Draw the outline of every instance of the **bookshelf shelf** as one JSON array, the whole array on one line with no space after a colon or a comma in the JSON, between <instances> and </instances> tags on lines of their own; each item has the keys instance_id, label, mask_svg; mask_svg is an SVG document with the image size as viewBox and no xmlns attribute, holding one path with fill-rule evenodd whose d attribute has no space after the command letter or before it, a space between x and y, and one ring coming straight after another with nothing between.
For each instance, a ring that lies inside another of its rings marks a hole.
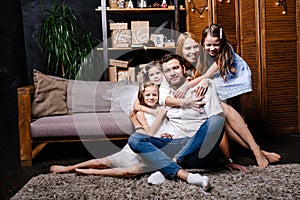
<instances>
[{"instance_id":1,"label":"bookshelf shelf","mask_svg":"<svg viewBox=\"0 0 300 200\"><path fill-rule=\"evenodd\" d=\"M159 23L163 22L159 28L164 28L165 25L169 23L171 27L170 32L169 32L171 40L177 37L176 33L179 32L179 11L183 11L186 9L182 6L177 5L179 0L174 0L173 4L167 8L135 8L131 9L127 8L113 8L107 7L107 0L101 0L101 5L94 10L101 15L102 27L102 43L101 48L96 49L103 55L102 60L104 69L109 68L109 60L118 58L119 55L121 55L122 51L126 53L127 52L139 50L153 50L157 49L174 52L176 46L150 47L143 47L145 46L133 47L126 47L126 45L121 46L117 46L114 44L120 44L115 42L111 46L113 36L110 39L110 33L108 33L108 23L117 19L121 16L127 16L124 18L130 17L130 19L122 19L128 24L132 21L139 21L141 15L143 16L141 21L145 21L154 22L160 14L168 18L159 18ZM109 77L107 74L103 79L108 79Z\"/></svg>"}]
</instances>

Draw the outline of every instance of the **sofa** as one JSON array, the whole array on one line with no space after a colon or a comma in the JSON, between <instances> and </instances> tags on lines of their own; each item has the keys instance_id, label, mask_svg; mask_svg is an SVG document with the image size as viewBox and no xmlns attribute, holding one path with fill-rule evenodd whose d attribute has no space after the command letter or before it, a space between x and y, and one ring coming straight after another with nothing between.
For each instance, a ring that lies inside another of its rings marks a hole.
<instances>
[{"instance_id":1,"label":"sofa","mask_svg":"<svg viewBox=\"0 0 300 200\"><path fill-rule=\"evenodd\" d=\"M130 82L116 83L105 81L90 81L68 80L52 76L46 75L34 69L34 84L18 88L18 102L19 140L20 162L21 166L31 166L34 158L48 143L55 142L82 142L106 140L127 140L129 136L134 130L129 117L130 110L136 97L138 85L136 82ZM121 97L127 99L120 102L115 102L113 97Z\"/></svg>"}]
</instances>

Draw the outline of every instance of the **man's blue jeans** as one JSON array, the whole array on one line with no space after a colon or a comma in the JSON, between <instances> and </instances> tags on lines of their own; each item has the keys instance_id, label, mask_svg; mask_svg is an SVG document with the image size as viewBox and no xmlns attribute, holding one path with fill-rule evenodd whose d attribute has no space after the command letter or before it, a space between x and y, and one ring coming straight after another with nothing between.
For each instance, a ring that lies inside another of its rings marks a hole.
<instances>
[{"instance_id":1,"label":"man's blue jeans","mask_svg":"<svg viewBox=\"0 0 300 200\"><path fill-rule=\"evenodd\" d=\"M176 139L162 138L158 138L137 132L132 134L128 139L128 143L132 150L140 155L144 159L157 169L158 169L163 173L173 178L176 176L177 172L181 169L180 165L187 167L196 167L202 166L204 160L211 155L214 150L218 148L222 135L224 123L224 118L219 115L214 115L207 120L199 129L193 137L189 137ZM175 157L179 163L177 164L172 161L171 157ZM175 156L176 152L178 154Z\"/></svg>"}]
</instances>

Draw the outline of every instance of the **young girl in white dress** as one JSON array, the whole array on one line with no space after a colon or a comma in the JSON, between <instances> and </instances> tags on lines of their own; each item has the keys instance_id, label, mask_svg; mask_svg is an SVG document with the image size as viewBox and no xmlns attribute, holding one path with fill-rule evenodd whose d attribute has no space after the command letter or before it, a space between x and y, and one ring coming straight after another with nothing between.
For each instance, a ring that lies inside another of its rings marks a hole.
<instances>
[{"instance_id":1,"label":"young girl in white dress","mask_svg":"<svg viewBox=\"0 0 300 200\"><path fill-rule=\"evenodd\" d=\"M126 144L121 151L109 156L102 158L88 160L88 161L69 166L54 165L50 167L50 171L54 173L78 172L78 173L99 175L114 176L121 177L134 176L150 170L151 166L147 166L138 155L133 152L127 144ZM143 87L139 91L139 100L143 106L156 109L157 113L156 117L149 114L145 114L145 118L148 124L147 125L148 131L146 132L144 127L140 126L136 120L135 116L132 116L131 119L136 130L137 131L148 134L152 136L163 137L171 137L165 132L169 128L167 125L163 126L164 121L166 112L166 108L158 106L158 97L159 91L158 87L155 83L150 82L143 84Z\"/></svg>"},{"instance_id":2,"label":"young girl in white dress","mask_svg":"<svg viewBox=\"0 0 300 200\"><path fill-rule=\"evenodd\" d=\"M122 150L112 155L103 158L87 160L88 161L69 166L64 166L54 165L50 167L50 172L57 173L75 172L82 174L101 175L119 177L130 177L155 170L154 168L143 161L140 156L133 152L127 143ZM158 104L159 94L159 89L157 84L151 82L147 82L140 87L138 98L141 105L151 108L155 108L158 113L156 117L149 114L145 114L145 118L149 124L150 129L147 133L144 127L140 126L135 119L135 117L131 117L135 126L136 131L150 135L150 136L159 137L176 138L176 135L170 135L165 131L171 131L172 133L176 133L176 128L167 123L165 119L166 109ZM197 174L189 173L182 169L188 175L187 182L193 184L201 186L205 190L209 189L210 185L208 177ZM157 184L163 182L165 179L161 173L151 175L148 181L153 184Z\"/></svg>"}]
</instances>

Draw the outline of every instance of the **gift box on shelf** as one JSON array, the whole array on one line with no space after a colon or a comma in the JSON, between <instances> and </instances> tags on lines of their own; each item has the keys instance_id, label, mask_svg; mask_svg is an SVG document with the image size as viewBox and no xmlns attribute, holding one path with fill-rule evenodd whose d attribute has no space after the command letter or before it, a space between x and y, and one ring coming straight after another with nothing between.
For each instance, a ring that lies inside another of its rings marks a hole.
<instances>
[{"instance_id":1,"label":"gift box on shelf","mask_svg":"<svg viewBox=\"0 0 300 200\"><path fill-rule=\"evenodd\" d=\"M131 30L132 42L131 44L133 45L147 43L149 39L149 21L131 21Z\"/></svg>"},{"instance_id":2,"label":"gift box on shelf","mask_svg":"<svg viewBox=\"0 0 300 200\"><path fill-rule=\"evenodd\" d=\"M114 66L123 68L127 68L128 66L128 61L124 61L120 60L111 59L109 60L110 62L110 66Z\"/></svg>"},{"instance_id":3,"label":"gift box on shelf","mask_svg":"<svg viewBox=\"0 0 300 200\"><path fill-rule=\"evenodd\" d=\"M116 82L122 80L127 80L136 81L136 76L137 74L136 67L128 67L128 61L126 61L110 59L110 65L108 70L109 76L109 81L114 82Z\"/></svg>"},{"instance_id":4,"label":"gift box on shelf","mask_svg":"<svg viewBox=\"0 0 300 200\"><path fill-rule=\"evenodd\" d=\"M109 66L108 69L108 75L109 81L113 82L117 82L118 79L117 74L117 67L115 66Z\"/></svg>"},{"instance_id":5,"label":"gift box on shelf","mask_svg":"<svg viewBox=\"0 0 300 200\"><path fill-rule=\"evenodd\" d=\"M117 81L126 80L134 81L136 80L135 78L136 76L135 71L135 67L130 67L126 70L127 69L119 69L117 73Z\"/></svg>"},{"instance_id":6,"label":"gift box on shelf","mask_svg":"<svg viewBox=\"0 0 300 200\"><path fill-rule=\"evenodd\" d=\"M128 23L111 23L109 24L110 30L121 30L128 29Z\"/></svg>"},{"instance_id":7,"label":"gift box on shelf","mask_svg":"<svg viewBox=\"0 0 300 200\"><path fill-rule=\"evenodd\" d=\"M136 67L128 67L128 73L127 71L128 76L128 80L135 81L136 81L137 72Z\"/></svg>"},{"instance_id":8,"label":"gift box on shelf","mask_svg":"<svg viewBox=\"0 0 300 200\"><path fill-rule=\"evenodd\" d=\"M115 48L129 47L131 44L131 31L126 29L119 29L117 30L113 30L112 33L112 47Z\"/></svg>"}]
</instances>

